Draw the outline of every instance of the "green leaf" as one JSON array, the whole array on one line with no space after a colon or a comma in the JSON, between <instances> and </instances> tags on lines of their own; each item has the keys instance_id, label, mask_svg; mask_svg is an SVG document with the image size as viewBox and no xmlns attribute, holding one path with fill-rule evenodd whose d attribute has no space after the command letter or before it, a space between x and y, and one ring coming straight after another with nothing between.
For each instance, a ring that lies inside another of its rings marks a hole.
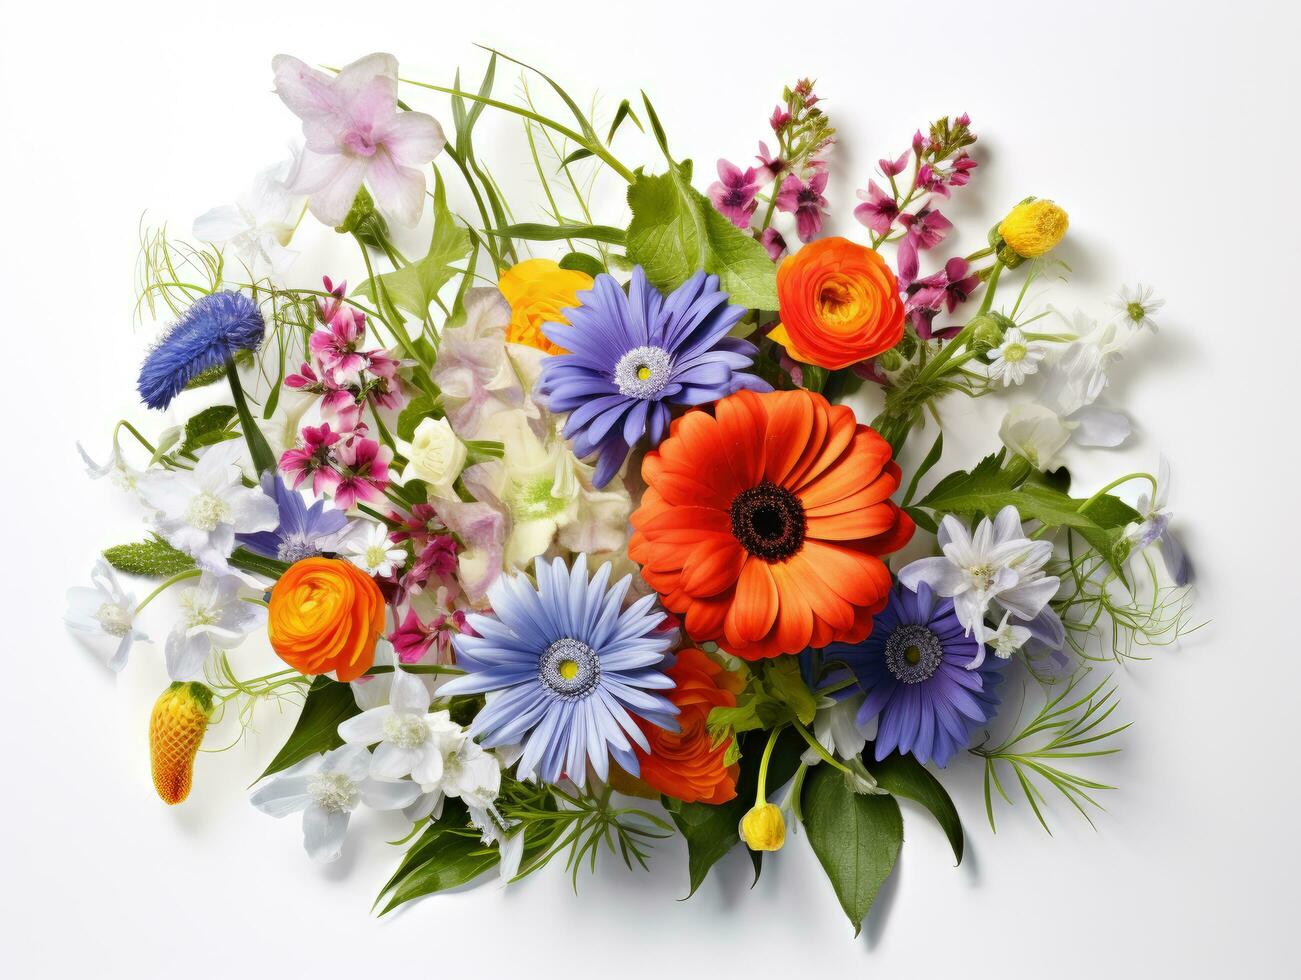
<instances>
[{"instance_id":1,"label":"green leaf","mask_svg":"<svg viewBox=\"0 0 1301 980\"><path fill-rule=\"evenodd\" d=\"M857 935L883 883L893 870L902 842L902 818L897 801L890 795L856 794L841 773L827 764L810 769L805 780L802 797L803 820L812 847Z\"/></svg>"},{"instance_id":2,"label":"green leaf","mask_svg":"<svg viewBox=\"0 0 1301 980\"><path fill-rule=\"evenodd\" d=\"M923 461L915 472L906 490L903 500L903 507L911 503L922 478L939 460L943 451L943 431L941 430L937 435L935 440Z\"/></svg>"},{"instance_id":3,"label":"green leaf","mask_svg":"<svg viewBox=\"0 0 1301 980\"><path fill-rule=\"evenodd\" d=\"M396 433L399 438L408 442L413 439L415 430L425 418L437 417L440 412L440 403L438 398L428 394L420 394L410 400L398 416L396 427Z\"/></svg>"},{"instance_id":4,"label":"green leaf","mask_svg":"<svg viewBox=\"0 0 1301 980\"><path fill-rule=\"evenodd\" d=\"M580 160L594 156L593 151L585 147L582 147L568 154L561 162L559 169L562 169Z\"/></svg>"},{"instance_id":5,"label":"green leaf","mask_svg":"<svg viewBox=\"0 0 1301 980\"><path fill-rule=\"evenodd\" d=\"M741 231L715 210L709 200L690 185L690 163L686 162L662 175L648 176L639 171L627 194L633 217L627 232L628 259L642 266L651 284L664 291L678 287L700 269L719 276L722 288L735 304L754 309L777 310L776 268L759 242Z\"/></svg>"},{"instance_id":6,"label":"green leaf","mask_svg":"<svg viewBox=\"0 0 1301 980\"><path fill-rule=\"evenodd\" d=\"M625 98L621 102L616 111L606 140L609 144L625 118L630 118L640 131L644 132L644 128L631 107L630 101Z\"/></svg>"},{"instance_id":7,"label":"green leaf","mask_svg":"<svg viewBox=\"0 0 1301 980\"><path fill-rule=\"evenodd\" d=\"M451 264L466 257L470 250L469 233L457 221L448 208L446 201L446 189L436 168L433 209L435 224L428 253L421 259L395 271L377 277L383 284L388 295L395 305L419 318L426 317L430 306L444 285L460 272ZM375 280L365 280L354 292L375 301Z\"/></svg>"},{"instance_id":8,"label":"green leaf","mask_svg":"<svg viewBox=\"0 0 1301 980\"><path fill-rule=\"evenodd\" d=\"M214 405L193 416L185 423L183 440L178 451L183 454L192 453L199 448L219 442L238 437L239 433L229 429L237 414L236 407L228 405Z\"/></svg>"},{"instance_id":9,"label":"green leaf","mask_svg":"<svg viewBox=\"0 0 1301 980\"><path fill-rule=\"evenodd\" d=\"M754 804L758 771L767 732L756 732L744 738L742 761L737 783L737 796L727 803L716 805L701 803L679 803L666 798L664 802L675 825L687 842L690 889L688 899L700 887L712 867L740 842L738 827L741 819ZM770 761L766 788L771 792L783 786L795 772L804 746L803 740L789 727L779 738Z\"/></svg>"},{"instance_id":10,"label":"green leaf","mask_svg":"<svg viewBox=\"0 0 1301 980\"><path fill-rule=\"evenodd\" d=\"M520 223L506 226L498 230L486 230L490 234L499 237L514 238L531 241L552 241L572 239L592 240L617 245L624 245L626 234L624 229L611 226L587 224L575 224L553 225L537 223Z\"/></svg>"},{"instance_id":11,"label":"green leaf","mask_svg":"<svg viewBox=\"0 0 1301 980\"><path fill-rule=\"evenodd\" d=\"M340 723L360 713L349 684L334 681L324 676L318 676L311 684L299 718L287 741L262 774L259 779L288 768L308 757L336 748L344 743L337 731Z\"/></svg>"},{"instance_id":12,"label":"green leaf","mask_svg":"<svg viewBox=\"0 0 1301 980\"><path fill-rule=\"evenodd\" d=\"M863 762L880 787L897 797L907 798L925 807L937 821L951 844L957 864L961 863L964 850L964 833L958 812L945 788L927 768L910 755L891 754L879 763L870 759L869 753L864 751Z\"/></svg>"},{"instance_id":13,"label":"green leaf","mask_svg":"<svg viewBox=\"0 0 1301 980\"><path fill-rule=\"evenodd\" d=\"M425 843L422 852L424 860L398 879L392 888L392 896L379 914L384 915L408 901L469 883L498 864L500 859L498 848L485 846L477 834L451 832L445 828Z\"/></svg>"},{"instance_id":14,"label":"green leaf","mask_svg":"<svg viewBox=\"0 0 1301 980\"><path fill-rule=\"evenodd\" d=\"M194 558L176 549L155 534L147 541L110 547L102 553L112 567L127 574L152 577L170 577L195 567Z\"/></svg>"},{"instance_id":15,"label":"green leaf","mask_svg":"<svg viewBox=\"0 0 1301 980\"><path fill-rule=\"evenodd\" d=\"M943 479L916 505L943 514L951 513L973 517L980 515L992 516L1005 506L1014 506L1023 520L1037 520L1048 526L1070 528L1088 541L1122 578L1129 547L1124 534L1125 526L1138 518L1137 512L1117 498L1105 494L1090 502L1072 497L1038 480L1032 482L1029 464L1017 456L1004 463L1005 452L985 457L972 471L953 473Z\"/></svg>"},{"instance_id":16,"label":"green leaf","mask_svg":"<svg viewBox=\"0 0 1301 980\"><path fill-rule=\"evenodd\" d=\"M274 579L278 579L290 567L288 563L260 555L241 547L235 549L229 559L231 565L238 568Z\"/></svg>"},{"instance_id":17,"label":"green leaf","mask_svg":"<svg viewBox=\"0 0 1301 980\"><path fill-rule=\"evenodd\" d=\"M817 701L805 683L800 673L798 659L794 657L783 657L768 661L763 674L764 684L773 695L787 706L795 717L804 725L812 724L817 708Z\"/></svg>"},{"instance_id":18,"label":"green leaf","mask_svg":"<svg viewBox=\"0 0 1301 980\"><path fill-rule=\"evenodd\" d=\"M599 259L592 255L580 252L570 252L561 258L559 264L562 269L580 271L594 278L607 270Z\"/></svg>"},{"instance_id":19,"label":"green leaf","mask_svg":"<svg viewBox=\"0 0 1301 980\"><path fill-rule=\"evenodd\" d=\"M672 166L674 162L669 151L666 134L657 113L645 92L641 93L648 119L657 142L668 163Z\"/></svg>"}]
</instances>

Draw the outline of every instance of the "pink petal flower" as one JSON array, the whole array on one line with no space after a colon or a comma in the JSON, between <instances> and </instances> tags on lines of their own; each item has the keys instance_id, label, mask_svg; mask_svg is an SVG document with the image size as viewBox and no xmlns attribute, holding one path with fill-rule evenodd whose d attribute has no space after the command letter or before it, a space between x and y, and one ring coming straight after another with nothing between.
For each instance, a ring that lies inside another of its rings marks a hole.
<instances>
[{"instance_id":1,"label":"pink petal flower","mask_svg":"<svg viewBox=\"0 0 1301 980\"><path fill-rule=\"evenodd\" d=\"M352 63L333 78L287 55L277 55L272 64L278 96L301 120L305 144L286 183L293 192L307 195L310 211L326 225L337 226L344 220L362 183L369 183L377 206L405 225L415 225L423 208L425 178L421 167L433 160L446 143L439 123L424 113L397 111L397 61L389 54L372 54Z\"/></svg>"},{"instance_id":2,"label":"pink petal flower","mask_svg":"<svg viewBox=\"0 0 1301 980\"><path fill-rule=\"evenodd\" d=\"M873 181L869 180L867 191L861 190L857 191L858 197L865 202L857 206L853 213L856 219L879 236L887 236L900 212L897 202L892 195L888 195Z\"/></svg>"},{"instance_id":3,"label":"pink petal flower","mask_svg":"<svg viewBox=\"0 0 1301 980\"><path fill-rule=\"evenodd\" d=\"M889 177L897 176L906 169L910 155L910 151L905 151L902 155L895 160L883 159L878 161L879 165L884 176Z\"/></svg>"},{"instance_id":4,"label":"pink petal flower","mask_svg":"<svg viewBox=\"0 0 1301 980\"><path fill-rule=\"evenodd\" d=\"M757 204L755 197L759 189L754 168L748 168L744 171L728 161L721 159L717 163L717 171L720 179L709 186L708 194L716 209L725 216L737 227L743 229L748 228Z\"/></svg>"}]
</instances>

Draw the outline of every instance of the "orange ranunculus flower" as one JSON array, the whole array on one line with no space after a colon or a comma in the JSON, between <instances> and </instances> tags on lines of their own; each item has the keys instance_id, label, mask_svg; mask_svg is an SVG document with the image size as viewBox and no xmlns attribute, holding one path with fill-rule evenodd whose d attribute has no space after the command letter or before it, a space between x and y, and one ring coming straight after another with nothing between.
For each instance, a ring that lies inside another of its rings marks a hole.
<instances>
[{"instance_id":1,"label":"orange ranunculus flower","mask_svg":"<svg viewBox=\"0 0 1301 980\"><path fill-rule=\"evenodd\" d=\"M684 615L685 632L697 642L716 641L732 654L750 660L820 648L834 641L859 642L871 632L873 615L885 607L892 577L879 556L902 548L912 536L913 522L889 498L899 485L900 471L885 440L869 427L857 424L852 410L803 389L758 394L744 390L715 403L714 414L693 410L672 423L669 437L645 457L642 473L648 487L631 520L634 530L628 551L669 610Z\"/></svg>"},{"instance_id":2,"label":"orange ranunculus flower","mask_svg":"<svg viewBox=\"0 0 1301 980\"><path fill-rule=\"evenodd\" d=\"M706 725L709 712L715 707L735 707L737 694L743 683L737 675L725 671L701 651L690 648L679 651L675 665L665 673L675 682L675 688L665 694L681 710L677 718L681 731L672 732L648 722L638 721L650 744L650 753L634 746L640 762L640 778L655 790L684 802L724 803L734 798L738 765L725 766L723 761L732 739L726 739L715 747Z\"/></svg>"},{"instance_id":3,"label":"orange ranunculus flower","mask_svg":"<svg viewBox=\"0 0 1301 980\"><path fill-rule=\"evenodd\" d=\"M510 306L512 313L507 335L507 341L533 347L551 354L565 353L542 334L542 326L546 323L568 323L561 310L579 305L577 292L592 288L594 279L582 271L562 269L555 261L547 259L531 259L516 264L500 275L498 287Z\"/></svg>"},{"instance_id":4,"label":"orange ranunculus flower","mask_svg":"<svg viewBox=\"0 0 1301 980\"><path fill-rule=\"evenodd\" d=\"M353 564L344 560L315 557L299 560L286 571L272 589L268 612L268 630L271 644L281 660L308 676L334 671L339 682L354 681L373 665L375 645L385 625L385 601L376 583Z\"/></svg>"},{"instance_id":5,"label":"orange ranunculus flower","mask_svg":"<svg viewBox=\"0 0 1301 980\"><path fill-rule=\"evenodd\" d=\"M777 271L777 285L781 322L769 335L796 360L834 370L844 368L889 350L903 338L904 308L895 275L881 257L871 249L837 236L811 242L785 259Z\"/></svg>"}]
</instances>

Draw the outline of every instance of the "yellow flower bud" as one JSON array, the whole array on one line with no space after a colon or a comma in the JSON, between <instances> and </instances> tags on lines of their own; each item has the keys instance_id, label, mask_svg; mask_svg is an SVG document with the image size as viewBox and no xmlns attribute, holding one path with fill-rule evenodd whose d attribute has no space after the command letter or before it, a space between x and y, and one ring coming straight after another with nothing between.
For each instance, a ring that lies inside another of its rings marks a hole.
<instances>
[{"instance_id":1,"label":"yellow flower bud","mask_svg":"<svg viewBox=\"0 0 1301 980\"><path fill-rule=\"evenodd\" d=\"M741 819L739 830L740 836L752 851L777 851L783 846L785 837L785 822L780 808L773 804L763 803L755 806Z\"/></svg>"},{"instance_id":2,"label":"yellow flower bud","mask_svg":"<svg viewBox=\"0 0 1301 980\"><path fill-rule=\"evenodd\" d=\"M194 760L207 728L213 707L211 690L199 682L177 682L171 684L155 702L150 723L150 743L152 771L155 787L161 799L169 805L179 804L187 798L191 789Z\"/></svg>"},{"instance_id":3,"label":"yellow flower bud","mask_svg":"<svg viewBox=\"0 0 1301 980\"><path fill-rule=\"evenodd\" d=\"M999 225L998 232L1006 244L1015 254L1025 258L1034 258L1044 255L1058 245L1066 233L1069 222L1067 212L1050 200L1030 199L1014 207Z\"/></svg>"}]
</instances>

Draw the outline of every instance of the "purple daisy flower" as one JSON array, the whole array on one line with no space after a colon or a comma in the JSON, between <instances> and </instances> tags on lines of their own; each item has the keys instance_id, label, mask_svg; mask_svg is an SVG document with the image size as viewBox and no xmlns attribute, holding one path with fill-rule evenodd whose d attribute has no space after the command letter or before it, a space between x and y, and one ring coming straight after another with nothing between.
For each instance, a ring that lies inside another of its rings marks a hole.
<instances>
[{"instance_id":1,"label":"purple daisy flower","mask_svg":"<svg viewBox=\"0 0 1301 980\"><path fill-rule=\"evenodd\" d=\"M544 358L537 389L554 413L570 413L562 432L580 459L599 452L594 483L603 488L624 464L631 447L644 441L656 447L667 431L673 405L692 406L715 401L743 388L770 392L769 384L746 372L758 350L749 342L727 336L746 310L729 304L727 294L718 290L719 278L699 271L665 298L648 283L642 267L634 267L627 295L609 274L598 275L592 289L578 294L581 306L564 311L570 324L548 323L542 328L546 337L569 353Z\"/></svg>"},{"instance_id":2,"label":"purple daisy flower","mask_svg":"<svg viewBox=\"0 0 1301 980\"><path fill-rule=\"evenodd\" d=\"M991 657L974 669L968 669L981 646L974 637L967 636L950 599L937 597L926 583L920 583L917 593L898 583L891 592L887 608L875 617L872 634L860 644L832 644L824 651L827 662L841 661L852 671L866 697L855 720L860 727L879 715L874 757L879 761L893 751L912 754L921 763L932 761L942 767L969 742L973 732L994 717L999 700L992 691L1001 680L1001 661Z\"/></svg>"}]
</instances>

